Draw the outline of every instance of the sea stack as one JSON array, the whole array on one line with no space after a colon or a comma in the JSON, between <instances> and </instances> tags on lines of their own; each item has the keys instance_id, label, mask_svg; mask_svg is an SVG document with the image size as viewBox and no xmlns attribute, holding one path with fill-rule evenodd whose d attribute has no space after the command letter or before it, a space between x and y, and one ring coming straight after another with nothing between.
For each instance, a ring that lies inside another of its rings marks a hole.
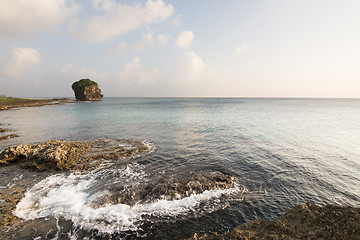
<instances>
[{"instance_id":1,"label":"sea stack","mask_svg":"<svg viewBox=\"0 0 360 240\"><path fill-rule=\"evenodd\" d=\"M103 96L96 82L89 79L82 79L72 84L72 90L73 88L75 94L76 100L80 101L84 101L101 100Z\"/></svg>"}]
</instances>

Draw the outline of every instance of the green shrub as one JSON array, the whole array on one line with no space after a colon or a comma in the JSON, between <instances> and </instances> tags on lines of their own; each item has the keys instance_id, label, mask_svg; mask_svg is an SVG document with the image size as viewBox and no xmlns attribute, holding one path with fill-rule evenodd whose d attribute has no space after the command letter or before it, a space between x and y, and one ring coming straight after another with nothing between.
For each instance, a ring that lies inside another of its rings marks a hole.
<instances>
[{"instance_id":1,"label":"green shrub","mask_svg":"<svg viewBox=\"0 0 360 240\"><path fill-rule=\"evenodd\" d=\"M80 86L85 87L91 86L93 85L97 85L97 84L96 82L89 79L82 79L77 82L77 84L78 82Z\"/></svg>"}]
</instances>

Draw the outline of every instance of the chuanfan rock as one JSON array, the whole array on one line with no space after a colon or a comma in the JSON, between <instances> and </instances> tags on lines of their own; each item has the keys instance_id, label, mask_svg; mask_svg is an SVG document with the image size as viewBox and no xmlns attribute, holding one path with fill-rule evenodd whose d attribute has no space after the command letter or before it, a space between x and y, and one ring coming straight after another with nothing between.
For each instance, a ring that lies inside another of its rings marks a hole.
<instances>
[{"instance_id":1,"label":"chuanfan rock","mask_svg":"<svg viewBox=\"0 0 360 240\"><path fill-rule=\"evenodd\" d=\"M89 79L82 79L72 84L72 90L73 88L75 94L76 100L80 101L84 101L101 100L103 96L100 89L99 88L97 83Z\"/></svg>"}]
</instances>

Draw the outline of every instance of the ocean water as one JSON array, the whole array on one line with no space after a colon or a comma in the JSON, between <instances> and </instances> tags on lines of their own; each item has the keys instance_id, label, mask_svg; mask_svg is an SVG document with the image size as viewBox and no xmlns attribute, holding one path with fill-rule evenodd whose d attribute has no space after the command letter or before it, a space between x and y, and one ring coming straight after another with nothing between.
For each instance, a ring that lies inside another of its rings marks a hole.
<instances>
[{"instance_id":1,"label":"ocean water","mask_svg":"<svg viewBox=\"0 0 360 240\"><path fill-rule=\"evenodd\" d=\"M50 139L84 140L98 138L116 138L139 139L152 146L150 151L142 155L119 161L115 164L84 174L60 174L34 173L12 167L0 168L1 188L21 183L28 188L25 198L18 205L15 214L23 219L32 220L53 217L57 220L54 232L58 238L109 238L182 239L190 237L195 233L223 232L249 220L260 218L271 219L279 216L292 207L307 202L318 204L337 204L360 207L360 99L274 99L214 98L106 98L97 102L87 102L19 109L0 112L0 122L9 125L20 137L0 142L0 151L11 145L45 142ZM175 200L157 199L147 203L131 205L122 204L93 207L93 198L106 195L115 186L120 185L130 190L139 188L143 185L162 179L174 179L200 170L219 171L232 176L236 184L232 189L210 191ZM60 225L65 221L70 222L70 228Z\"/></svg>"}]
</instances>

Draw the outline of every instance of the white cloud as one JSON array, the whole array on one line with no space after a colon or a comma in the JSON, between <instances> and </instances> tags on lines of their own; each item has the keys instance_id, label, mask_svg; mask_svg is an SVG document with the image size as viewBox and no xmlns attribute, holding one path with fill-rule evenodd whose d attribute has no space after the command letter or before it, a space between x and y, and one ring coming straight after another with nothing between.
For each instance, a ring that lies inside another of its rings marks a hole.
<instances>
[{"instance_id":1,"label":"white cloud","mask_svg":"<svg viewBox=\"0 0 360 240\"><path fill-rule=\"evenodd\" d=\"M66 76L68 76L72 78L77 79L89 78L95 81L106 81L108 78L108 73L106 72L97 72L96 70L87 68L85 67L75 68L71 63L68 63L61 69L61 73Z\"/></svg>"},{"instance_id":2,"label":"white cloud","mask_svg":"<svg viewBox=\"0 0 360 240\"><path fill-rule=\"evenodd\" d=\"M76 4L71 1L67 0L2 0L0 3L0 37L20 37L29 36L42 30L52 29L54 27L66 21L71 14L76 13L80 5Z\"/></svg>"},{"instance_id":3,"label":"white cloud","mask_svg":"<svg viewBox=\"0 0 360 240\"><path fill-rule=\"evenodd\" d=\"M243 45L237 47L234 49L237 54L242 52L248 49L248 45L249 44L246 43L242 44Z\"/></svg>"},{"instance_id":4,"label":"white cloud","mask_svg":"<svg viewBox=\"0 0 360 240\"><path fill-rule=\"evenodd\" d=\"M220 88L218 83L226 81L227 77L227 73L211 67L207 65L204 61L196 52L192 51L184 51L181 57L179 62L177 64L177 68L172 71L171 73L173 81L172 83L180 89L184 87L187 88L182 90L187 91L185 95L189 95L197 96L201 92L201 94L205 94L205 92L210 92L216 89L217 87Z\"/></svg>"},{"instance_id":5,"label":"white cloud","mask_svg":"<svg viewBox=\"0 0 360 240\"><path fill-rule=\"evenodd\" d=\"M93 42L101 42L115 36L123 34L129 31L154 22L161 21L173 15L174 9L172 5L168 5L161 0L149 0L143 5L138 3L134 5L127 5L119 3L113 0L93 0L94 8L103 14L99 15L94 15L90 16L86 23L82 26L78 21L74 21L72 24L71 30L74 35L86 41Z\"/></svg>"},{"instance_id":6,"label":"white cloud","mask_svg":"<svg viewBox=\"0 0 360 240\"><path fill-rule=\"evenodd\" d=\"M158 69L154 68L150 70L145 69L141 66L140 61L138 57L134 57L133 61L129 63L126 64L125 67L119 75L117 79L121 82L134 82L138 84L139 85L150 85L155 83L155 77L158 73Z\"/></svg>"},{"instance_id":7,"label":"white cloud","mask_svg":"<svg viewBox=\"0 0 360 240\"><path fill-rule=\"evenodd\" d=\"M40 62L40 56L38 52L34 49L32 48L22 48L18 47L13 49L10 53L5 59L5 64L4 64L2 69L2 73L10 77L20 77L24 76L25 72L29 70Z\"/></svg>"},{"instance_id":8,"label":"white cloud","mask_svg":"<svg viewBox=\"0 0 360 240\"><path fill-rule=\"evenodd\" d=\"M187 65L186 67L188 71L189 72L193 75L195 76L200 74L204 72L206 68L205 64L202 59L202 58L197 55L194 51L185 51L184 54L184 58L187 63Z\"/></svg>"},{"instance_id":9,"label":"white cloud","mask_svg":"<svg viewBox=\"0 0 360 240\"><path fill-rule=\"evenodd\" d=\"M181 83L186 82L196 82L202 79L204 76L207 70L207 68L204 62L201 57L197 55L194 51L185 51L180 62L180 63L176 80L177 81Z\"/></svg>"},{"instance_id":10,"label":"white cloud","mask_svg":"<svg viewBox=\"0 0 360 240\"><path fill-rule=\"evenodd\" d=\"M159 34L156 38L150 31L147 33L142 35L140 39L131 44L129 44L125 42L119 42L116 47L108 50L107 53L110 54L114 53L118 53L122 54L129 51L141 51L148 47L153 47L159 44L160 46L164 46L168 44L171 38L171 36L163 34Z\"/></svg>"},{"instance_id":11,"label":"white cloud","mask_svg":"<svg viewBox=\"0 0 360 240\"><path fill-rule=\"evenodd\" d=\"M184 49L188 49L193 41L194 39L194 35L192 31L186 30L188 31L181 31L176 40L176 46L177 46Z\"/></svg>"}]
</instances>

